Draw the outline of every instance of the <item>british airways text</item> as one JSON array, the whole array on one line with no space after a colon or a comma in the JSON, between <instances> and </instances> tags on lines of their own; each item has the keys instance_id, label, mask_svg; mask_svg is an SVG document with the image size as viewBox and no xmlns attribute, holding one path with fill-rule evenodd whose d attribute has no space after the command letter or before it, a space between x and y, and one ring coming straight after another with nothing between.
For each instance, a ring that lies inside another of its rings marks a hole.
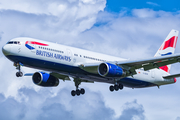
<instances>
[{"instance_id":1,"label":"british airways text","mask_svg":"<svg viewBox=\"0 0 180 120\"><path fill-rule=\"evenodd\" d=\"M57 59L66 61L70 62L71 60L72 59L68 56L64 56L60 54L54 54L50 52L38 50L36 50L36 55L45 56L45 57L49 57Z\"/></svg>"}]
</instances>

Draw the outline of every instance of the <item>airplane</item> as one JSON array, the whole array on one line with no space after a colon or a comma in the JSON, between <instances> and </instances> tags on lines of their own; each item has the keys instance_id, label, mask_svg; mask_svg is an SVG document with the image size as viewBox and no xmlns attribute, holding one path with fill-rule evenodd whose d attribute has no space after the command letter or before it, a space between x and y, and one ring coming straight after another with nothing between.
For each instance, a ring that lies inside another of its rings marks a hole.
<instances>
[{"instance_id":1,"label":"airplane","mask_svg":"<svg viewBox=\"0 0 180 120\"><path fill-rule=\"evenodd\" d=\"M85 94L85 89L83 88L80 89L79 85L83 82L92 83L97 82L101 82L111 84L109 88L110 92L121 90L125 87L133 88L142 88L156 86L158 87L162 85L171 84L176 82L176 77L180 77L180 74L169 75L171 64L175 63L180 62L180 54L174 54L178 37L179 31L175 30L171 30L170 32L155 55L155 56L148 59L134 60L125 59L108 55L103 54L81 49L50 42L40 40L32 38L25 37L21 37L15 38L7 42L2 48L2 52L8 59L14 63L14 65L18 71L15 76L22 78L23 74L20 68L24 66L41 70L34 73L28 73L23 76L32 76L32 81L37 85L44 87L55 87L59 85L59 79L64 81L73 79L76 89L71 91L72 96L77 96Z\"/></svg>"}]
</instances>

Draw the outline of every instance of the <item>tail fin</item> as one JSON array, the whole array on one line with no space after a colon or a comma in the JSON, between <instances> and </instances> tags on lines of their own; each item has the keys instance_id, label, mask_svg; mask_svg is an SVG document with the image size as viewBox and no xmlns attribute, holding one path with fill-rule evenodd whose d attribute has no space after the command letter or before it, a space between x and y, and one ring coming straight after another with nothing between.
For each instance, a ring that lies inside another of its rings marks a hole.
<instances>
[{"instance_id":1,"label":"tail fin","mask_svg":"<svg viewBox=\"0 0 180 120\"><path fill-rule=\"evenodd\" d=\"M179 31L175 30L171 30L171 31L168 36L167 36L165 40L162 44L158 51L156 53L154 57L169 55L174 54L174 52L175 50L178 37ZM163 66L159 68L169 73L170 71L170 69L171 65L165 65L167 66Z\"/></svg>"}]
</instances>

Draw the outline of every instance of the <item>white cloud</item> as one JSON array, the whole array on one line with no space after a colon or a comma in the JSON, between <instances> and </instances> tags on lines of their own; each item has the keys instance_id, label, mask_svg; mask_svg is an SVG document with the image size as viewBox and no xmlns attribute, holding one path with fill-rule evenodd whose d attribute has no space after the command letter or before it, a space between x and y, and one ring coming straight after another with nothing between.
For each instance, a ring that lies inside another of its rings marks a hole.
<instances>
[{"instance_id":1,"label":"white cloud","mask_svg":"<svg viewBox=\"0 0 180 120\"><path fill-rule=\"evenodd\" d=\"M132 12L132 13L135 17L144 18L151 18L156 17L157 12L154 11L150 9L134 9Z\"/></svg>"},{"instance_id":2,"label":"white cloud","mask_svg":"<svg viewBox=\"0 0 180 120\"><path fill-rule=\"evenodd\" d=\"M67 34L76 34L92 27L96 20L97 15L99 11L103 11L105 6L106 2L105 0L94 0L84 1L78 0L70 1L64 0L58 1L60 0L54 0L50 1L48 0L42 1L32 0L34 1L29 0L23 1L25 0L13 0L15 1L7 0L2 0L0 6L1 13L5 11L12 11L8 13L15 14L23 14L20 12L26 13L27 16L31 16L31 15L37 18L39 17L40 19L45 22L46 26L56 27L56 31L63 32ZM35 20L40 21L39 18ZM15 20L19 18L20 17L16 18L15 19ZM10 20L14 20L13 18ZM24 23L27 24L27 22Z\"/></svg>"},{"instance_id":3,"label":"white cloud","mask_svg":"<svg viewBox=\"0 0 180 120\"><path fill-rule=\"evenodd\" d=\"M142 105L138 104L136 100L132 102L128 102L123 105L122 104L123 109L122 114L120 117L116 118L114 116L114 110L106 106L102 96L101 93L95 92L93 92L88 89L87 88L88 95L84 95L79 97L73 97L69 94L69 90L65 88L60 91L57 92L57 95L53 96L52 97L52 92L46 88L41 89L37 92L33 89L26 88L22 88L18 90L18 97L22 99L19 102L16 98L12 97L7 97L7 98L2 94L0 92L0 107L4 109L0 109L0 115L2 119L24 120L37 120L41 119L46 120L52 119L57 120L55 119L78 120L90 120L94 119L103 120L122 120L120 119L127 120L131 119L134 120L144 120L145 116L144 115L144 110Z\"/></svg>"},{"instance_id":4,"label":"white cloud","mask_svg":"<svg viewBox=\"0 0 180 120\"><path fill-rule=\"evenodd\" d=\"M26 13L41 14L45 14L50 15L61 16L63 13L68 14L66 13L70 11L73 13L78 11L78 8L80 8L80 10L85 10L80 12L84 12L88 10L89 10L88 7L94 8L95 9L91 9L90 13L96 11L97 9L102 10L104 9L104 6L106 2L105 0L37 0L25 0L27 1L21 0L12 0L14 1L8 0L1 0L0 9L3 10L12 10L21 11ZM73 8L77 8L77 11L71 11L76 9ZM84 7L88 9L83 9L83 6Z\"/></svg>"},{"instance_id":5,"label":"white cloud","mask_svg":"<svg viewBox=\"0 0 180 120\"><path fill-rule=\"evenodd\" d=\"M161 6L159 4L152 2L145 2L148 4L154 6Z\"/></svg>"},{"instance_id":6,"label":"white cloud","mask_svg":"<svg viewBox=\"0 0 180 120\"><path fill-rule=\"evenodd\" d=\"M128 102L124 104L124 109L120 117L119 116L119 120L145 120L144 111L143 106L138 104L136 100L132 101L134 102Z\"/></svg>"},{"instance_id":7,"label":"white cloud","mask_svg":"<svg viewBox=\"0 0 180 120\"><path fill-rule=\"evenodd\" d=\"M102 95L98 93L92 92L88 90L89 95L85 95L78 98L74 97L72 97L67 89L62 89L60 92L59 90L56 96L52 96L52 93L48 90L46 88L41 90L37 92L34 89L22 88L18 91L18 97L22 98L21 102L17 101L15 98L11 97L5 98L4 94L0 94L0 107L4 109L0 109L0 115L2 119L27 120L37 120L41 119L46 120L52 119L55 120L59 119L74 120L90 120L94 119L105 120L113 119L114 111L111 109L105 106L105 102L103 100ZM67 104L64 103L65 100Z\"/></svg>"}]
</instances>

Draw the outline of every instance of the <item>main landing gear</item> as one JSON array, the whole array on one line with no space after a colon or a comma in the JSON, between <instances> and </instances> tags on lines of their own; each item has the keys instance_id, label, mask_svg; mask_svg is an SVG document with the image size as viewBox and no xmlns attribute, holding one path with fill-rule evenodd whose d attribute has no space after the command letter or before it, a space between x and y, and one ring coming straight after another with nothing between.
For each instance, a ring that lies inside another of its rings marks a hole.
<instances>
[{"instance_id":1,"label":"main landing gear","mask_svg":"<svg viewBox=\"0 0 180 120\"><path fill-rule=\"evenodd\" d=\"M72 97L73 96L77 95L78 97L81 93L82 95L86 92L85 91L82 87L79 91L79 89L73 90L71 92Z\"/></svg>"},{"instance_id":2,"label":"main landing gear","mask_svg":"<svg viewBox=\"0 0 180 120\"><path fill-rule=\"evenodd\" d=\"M81 80L79 78L75 78L74 81L76 88L76 90L72 90L71 93L72 96L76 96L75 95L79 96L81 93L82 95L85 94L85 90L83 88L79 89L78 90L80 83L81 85Z\"/></svg>"},{"instance_id":3,"label":"main landing gear","mask_svg":"<svg viewBox=\"0 0 180 120\"><path fill-rule=\"evenodd\" d=\"M16 71L16 76L18 77L22 77L23 75L22 71L21 73L21 68L20 63L14 63L14 65L18 71L17 73Z\"/></svg>"},{"instance_id":4,"label":"main landing gear","mask_svg":"<svg viewBox=\"0 0 180 120\"><path fill-rule=\"evenodd\" d=\"M115 91L122 90L123 89L123 85L121 84L114 84L116 85L111 85L109 88L109 89L112 93L115 89Z\"/></svg>"}]
</instances>

